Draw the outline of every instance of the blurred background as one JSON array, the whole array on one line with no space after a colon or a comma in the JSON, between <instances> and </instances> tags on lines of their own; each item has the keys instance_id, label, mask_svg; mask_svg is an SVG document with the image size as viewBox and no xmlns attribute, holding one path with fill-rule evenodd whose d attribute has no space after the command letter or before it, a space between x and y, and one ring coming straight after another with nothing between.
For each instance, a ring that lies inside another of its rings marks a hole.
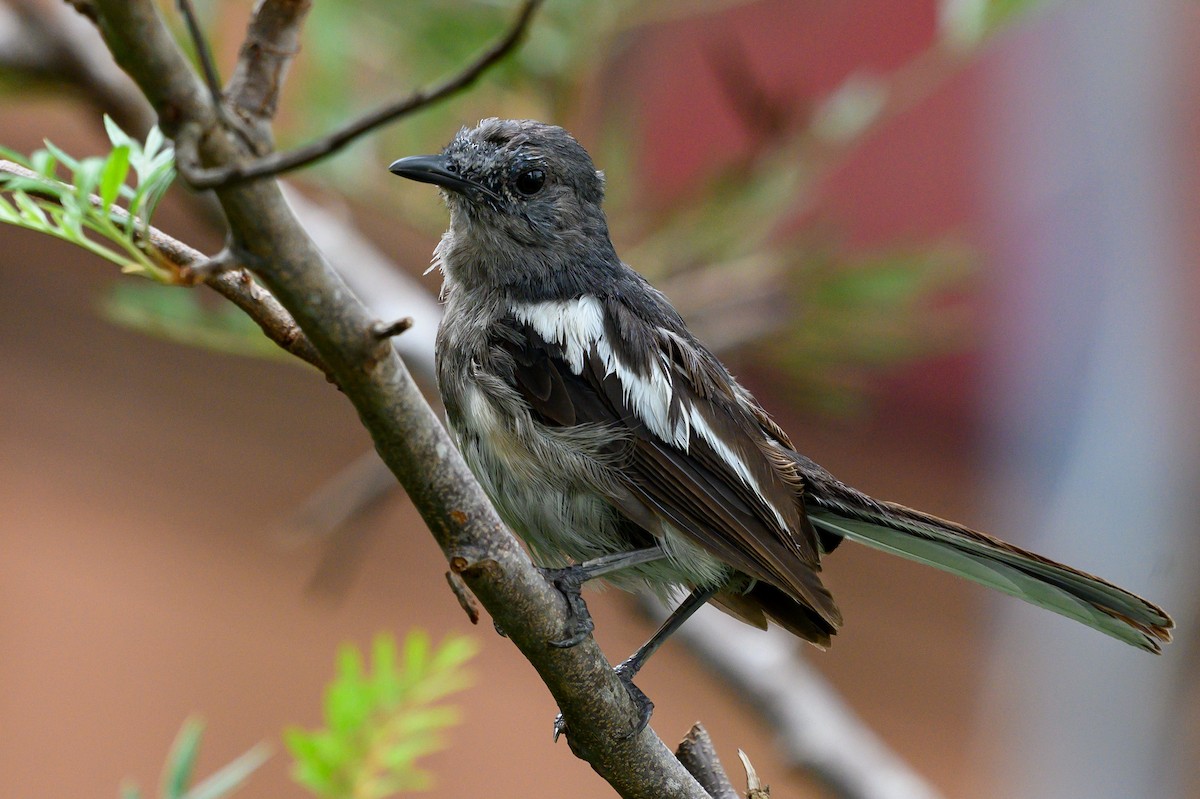
<instances>
[{"instance_id":1,"label":"blurred background","mask_svg":"<svg viewBox=\"0 0 1200 799\"><path fill-rule=\"evenodd\" d=\"M978 527L1141 592L1174 613L1180 634L1160 659L943 574L847 545L827 561L827 576L848 621L829 652L798 651L893 752L944 797L1179 797L1200 795L1200 671L1196 666L1197 357L1200 8L1182 0L1099 0L1089 3L847 0L595 3L548 0L520 50L464 95L405 121L292 178L298 204L357 254L336 264L382 318L413 314L418 326L399 340L418 376L426 376L439 276L420 277L446 218L430 190L386 175L392 158L437 150L462 126L485 116L536 117L571 128L608 175L610 229L622 257L657 283L812 458L860 489ZM207 724L200 774L267 740L277 751L244 795L305 796L288 778L280 731L288 725L316 726L338 643L366 644L378 631L470 634L480 646L447 749L424 760L439 796L610 796L612 791L550 736L554 705L531 669L485 620L473 629L445 586L443 557L401 491L392 490L333 531L310 507L371 448L349 405L313 371L272 358L206 294L123 277L82 249L0 225L0 788L8 797L111 795L127 777L153 792L165 753L184 718L198 713ZM315 3L279 115L279 147L294 146L384 100L450 74L501 32L516 10L512 2L357 2ZM79 18L55 2L0 2L0 144L26 154L48 140L79 156L107 152L101 112L141 137L146 120ZM671 744L702 719L729 768L744 748L777 796L841 796L786 752L768 714L677 642L658 654L638 682L657 704L652 726ZM609 592L589 596L600 644L615 662L634 650L654 628L632 597ZM154 224L209 253L224 235L203 201L173 189ZM232 67L251 4L219 0L198 4L225 75Z\"/></svg>"}]
</instances>

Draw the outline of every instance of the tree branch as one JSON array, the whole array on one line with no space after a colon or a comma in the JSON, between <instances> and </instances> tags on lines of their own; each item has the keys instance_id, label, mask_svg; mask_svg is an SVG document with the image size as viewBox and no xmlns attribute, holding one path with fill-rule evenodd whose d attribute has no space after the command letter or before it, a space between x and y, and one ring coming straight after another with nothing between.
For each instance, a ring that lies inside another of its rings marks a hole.
<instances>
[{"instance_id":1,"label":"tree branch","mask_svg":"<svg viewBox=\"0 0 1200 799\"><path fill-rule=\"evenodd\" d=\"M274 117L281 89L292 60L299 51L299 37L303 22L311 7L311 0L259 0L251 19L227 93L234 110L253 122L266 122Z\"/></svg>"},{"instance_id":2,"label":"tree branch","mask_svg":"<svg viewBox=\"0 0 1200 799\"><path fill-rule=\"evenodd\" d=\"M177 0L177 6L184 20L186 28L194 46L196 55L201 67L202 75L209 90L209 94L214 106L219 109L223 102L219 76L210 46L201 29L200 24L191 0Z\"/></svg>"},{"instance_id":3,"label":"tree branch","mask_svg":"<svg viewBox=\"0 0 1200 799\"><path fill-rule=\"evenodd\" d=\"M458 74L433 87L419 90L402 99L383 106L309 144L288 152L274 153L250 162L231 162L218 167L188 171L187 180L195 188L215 188L255 178L277 175L309 164L328 156L370 131L466 89L483 73L515 48L542 0L525 0L513 24L501 38Z\"/></svg>"},{"instance_id":4,"label":"tree branch","mask_svg":"<svg viewBox=\"0 0 1200 799\"><path fill-rule=\"evenodd\" d=\"M592 639L565 651L546 644L560 635L567 622L565 602L543 578L497 516L390 344L369 335L374 319L327 264L286 205L277 183L262 180L217 188L216 194L228 218L236 248L245 249L256 273L294 317L357 410L382 457L404 485L451 564L536 669L553 694L569 726L571 747L625 797L707 797L703 790L649 727L632 736L638 715L626 691ZM100 28L112 52L159 112L164 130L193 139L203 160L221 166L245 158L244 146L221 127L203 89L186 64L150 0L96 0Z\"/></svg>"},{"instance_id":5,"label":"tree branch","mask_svg":"<svg viewBox=\"0 0 1200 799\"><path fill-rule=\"evenodd\" d=\"M270 293L254 281L250 273L243 268L236 268L206 276L202 282L243 310L260 328L266 336L287 352L307 362L329 375L329 371L320 356L289 314ZM182 275L208 262L207 256L154 227L149 227L143 236L153 249ZM0 159L0 174L7 174L40 182L46 178L13 162ZM125 210L114 205L109 212L116 221L123 223L130 217ZM103 201L93 194L90 199L95 207L103 207ZM33 189L24 189L27 193L36 194Z\"/></svg>"},{"instance_id":6,"label":"tree branch","mask_svg":"<svg viewBox=\"0 0 1200 799\"><path fill-rule=\"evenodd\" d=\"M100 42L93 24L86 18L57 0L3 0L0 9L10 9L10 14L0 13L0 67L17 70L37 79L62 83L73 89L84 88L87 101L110 109L121 108L126 112L121 123L126 130L148 129L153 120L137 125L130 124L147 120L146 107L132 82L114 63ZM30 48L37 48L37 55L30 60Z\"/></svg>"},{"instance_id":7,"label":"tree branch","mask_svg":"<svg viewBox=\"0 0 1200 799\"><path fill-rule=\"evenodd\" d=\"M676 756L684 766L697 780L713 799L741 799L728 777L717 757L711 738L704 727L697 721L676 749Z\"/></svg>"}]
</instances>

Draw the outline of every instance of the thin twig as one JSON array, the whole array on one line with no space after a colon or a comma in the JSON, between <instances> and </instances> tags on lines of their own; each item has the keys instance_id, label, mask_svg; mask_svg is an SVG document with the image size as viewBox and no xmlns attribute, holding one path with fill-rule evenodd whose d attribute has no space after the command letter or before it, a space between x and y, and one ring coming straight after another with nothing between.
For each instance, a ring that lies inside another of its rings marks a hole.
<instances>
[{"instance_id":1,"label":"thin twig","mask_svg":"<svg viewBox=\"0 0 1200 799\"><path fill-rule=\"evenodd\" d=\"M713 799L741 799L717 757L711 738L701 723L696 722L676 749L676 756L684 766L697 780Z\"/></svg>"},{"instance_id":2,"label":"thin twig","mask_svg":"<svg viewBox=\"0 0 1200 799\"><path fill-rule=\"evenodd\" d=\"M206 169L191 169L185 177L192 186L199 189L217 188L250 179L275 175L310 164L336 152L367 132L455 94L467 88L482 74L515 48L542 0L525 0L518 15L506 33L460 73L433 87L419 90L400 100L384 105L337 130L309 144L287 152L275 153L247 163L233 163Z\"/></svg>"},{"instance_id":3,"label":"thin twig","mask_svg":"<svg viewBox=\"0 0 1200 799\"><path fill-rule=\"evenodd\" d=\"M480 618L480 609L478 603L471 594L468 587L459 575L452 571L446 571L445 576L447 581L456 598L473 625L477 625Z\"/></svg>"},{"instance_id":4,"label":"thin twig","mask_svg":"<svg viewBox=\"0 0 1200 799\"><path fill-rule=\"evenodd\" d=\"M792 126L799 105L802 112L807 110L793 99L795 92L783 93L772 92L755 71L743 46L735 41L732 45L722 39L719 44L715 42L708 48L708 57L719 88L724 96L728 105L754 140L755 154L765 143L773 143L784 137Z\"/></svg>"},{"instance_id":5,"label":"thin twig","mask_svg":"<svg viewBox=\"0 0 1200 799\"><path fill-rule=\"evenodd\" d=\"M221 83L210 46L201 28L193 5L191 0L177 0L177 4L194 47L201 66L203 76L207 85L213 105L218 108L223 105Z\"/></svg>"},{"instance_id":6,"label":"thin twig","mask_svg":"<svg viewBox=\"0 0 1200 799\"><path fill-rule=\"evenodd\" d=\"M769 786L762 783L755 768L747 755L743 750L739 749L738 754L746 773L748 787L747 792L747 799L769 799L770 793Z\"/></svg>"},{"instance_id":7,"label":"thin twig","mask_svg":"<svg viewBox=\"0 0 1200 799\"><path fill-rule=\"evenodd\" d=\"M411 317L403 317L389 323L379 322L372 326L371 331L372 335L381 340L398 336L412 328L414 321Z\"/></svg>"},{"instance_id":8,"label":"thin twig","mask_svg":"<svg viewBox=\"0 0 1200 799\"><path fill-rule=\"evenodd\" d=\"M176 0L200 63L202 75L210 96L212 106L226 128L241 137L251 150L265 152L269 149L264 141L261 151L253 132L237 118L232 116L226 104L211 47L201 28L192 0Z\"/></svg>"},{"instance_id":9,"label":"thin twig","mask_svg":"<svg viewBox=\"0 0 1200 799\"><path fill-rule=\"evenodd\" d=\"M202 282L246 312L270 339L286 351L313 365L328 375L329 371L320 356L289 314L267 290L257 283L245 269L237 269L209 276ZM209 261L205 255L154 227L147 227L142 235L156 253L182 274ZM0 174L8 174L44 183L48 178L8 160L0 160ZM113 204L108 211L117 223L126 223L130 215L123 209ZM93 195L89 198L95 207L104 207L100 197ZM54 200L53 194L40 195ZM24 189L28 193L37 193L31 189Z\"/></svg>"}]
</instances>

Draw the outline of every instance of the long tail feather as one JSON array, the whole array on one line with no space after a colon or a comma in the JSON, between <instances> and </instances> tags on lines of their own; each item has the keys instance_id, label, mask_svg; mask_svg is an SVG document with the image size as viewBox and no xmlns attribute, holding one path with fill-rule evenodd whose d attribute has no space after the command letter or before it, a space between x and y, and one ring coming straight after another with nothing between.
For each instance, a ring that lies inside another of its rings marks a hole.
<instances>
[{"instance_id":1,"label":"long tail feather","mask_svg":"<svg viewBox=\"0 0 1200 799\"><path fill-rule=\"evenodd\" d=\"M1171 618L1157 606L1106 581L965 528L960 528L899 506L891 507L898 514L879 514L875 520L841 514L822 508L812 508L808 514L815 525L832 533L940 569L1003 592L1075 620L1132 645L1159 654L1162 643L1170 640Z\"/></svg>"},{"instance_id":2,"label":"long tail feather","mask_svg":"<svg viewBox=\"0 0 1200 799\"><path fill-rule=\"evenodd\" d=\"M805 499L809 518L819 530L946 571L1019 598L1072 619L1139 648L1159 654L1163 643L1171 640L1172 619L1158 606L1102 579L1048 559L969 528L893 503L876 501L835 480L815 464L801 462L811 481Z\"/></svg>"}]
</instances>

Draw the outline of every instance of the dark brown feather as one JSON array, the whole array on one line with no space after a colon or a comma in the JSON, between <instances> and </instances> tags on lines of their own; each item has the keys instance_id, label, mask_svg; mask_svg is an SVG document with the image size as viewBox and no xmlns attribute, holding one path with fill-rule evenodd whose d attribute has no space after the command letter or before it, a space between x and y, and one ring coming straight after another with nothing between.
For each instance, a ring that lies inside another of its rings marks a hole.
<instances>
[{"instance_id":1,"label":"dark brown feather","mask_svg":"<svg viewBox=\"0 0 1200 799\"><path fill-rule=\"evenodd\" d=\"M541 422L558 426L589 423L619 426L633 434L619 471L633 497L612 497L614 504L630 519L650 510L736 571L775 587L796 606L789 609L769 593L776 613L793 620L783 623L804 628L818 639L841 624L841 616L818 574L820 568L816 534L806 519L796 491L801 482L794 461L775 455L759 419L745 408L719 380L714 367L676 341L672 345L674 406L682 414L682 402L696 406L714 433L743 462L788 526L782 527L764 500L734 472L709 443L693 432L686 452L660 439L625 405L621 381L608 371L594 348L588 353L581 375L570 371L557 344L544 341L535 330L517 323L518 335L497 336L494 343L512 355L515 385ZM822 621L820 633L795 620L803 616L802 605ZM627 337L637 319L619 316L614 324ZM626 365L634 373L649 374L650 364L643 362ZM639 507L624 508L633 499Z\"/></svg>"}]
</instances>

